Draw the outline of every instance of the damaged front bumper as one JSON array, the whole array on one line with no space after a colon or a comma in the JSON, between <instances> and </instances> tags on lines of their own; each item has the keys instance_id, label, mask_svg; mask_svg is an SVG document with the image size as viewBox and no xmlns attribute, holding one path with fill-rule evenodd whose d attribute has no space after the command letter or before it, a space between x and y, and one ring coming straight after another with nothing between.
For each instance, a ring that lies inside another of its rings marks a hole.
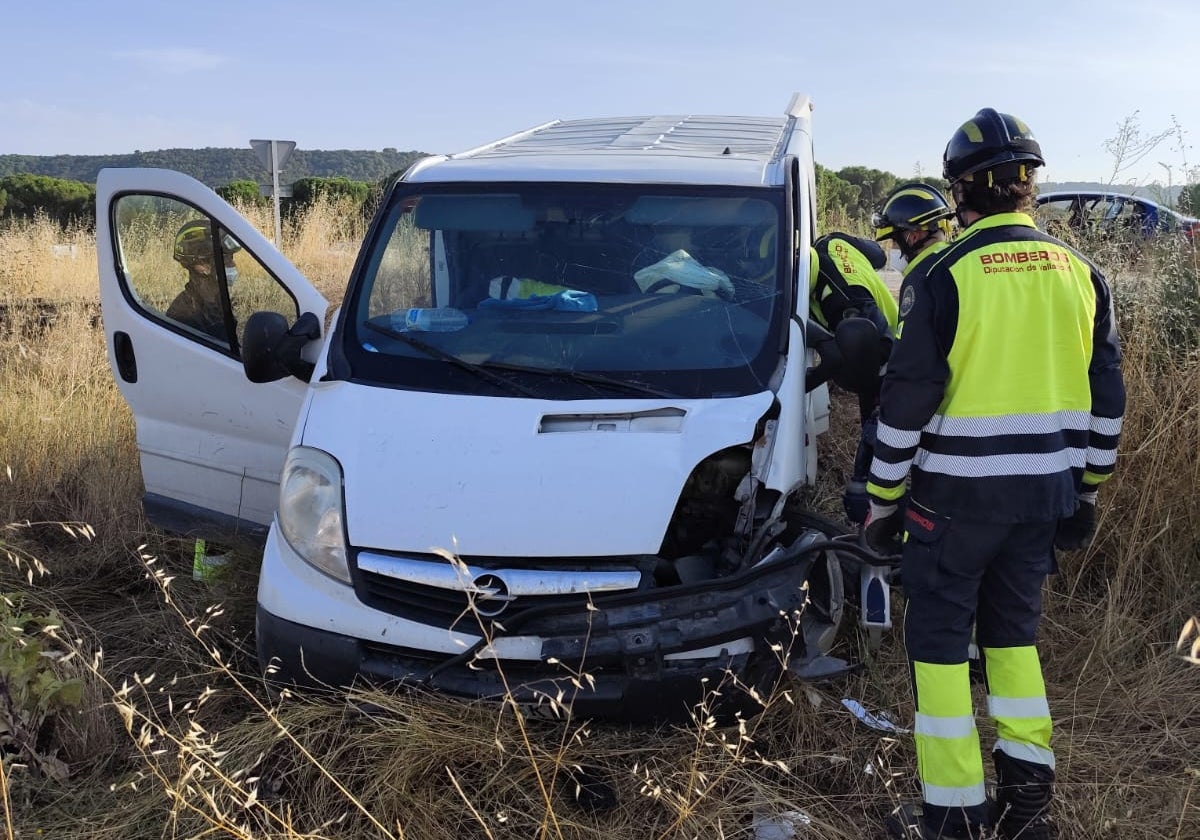
<instances>
[{"instance_id":1,"label":"damaged front bumper","mask_svg":"<svg viewBox=\"0 0 1200 840\"><path fill-rule=\"evenodd\" d=\"M833 553L818 548L814 537L775 551L745 572L700 583L593 597L590 602L535 607L503 615L503 621L475 621L478 642L457 656L364 640L306 626L274 615L259 605L258 642L261 661L274 658L274 681L307 685L349 686L358 676L376 684L422 686L450 695L472 699L497 699L507 696L532 713L557 714L568 704L574 716L633 721L685 720L700 703L709 714L754 713L761 709L755 696L763 696L789 663L811 658L827 651L841 612L841 592L825 593L822 587L841 580ZM528 651L530 641L541 651L537 659L506 657L515 642Z\"/></svg>"}]
</instances>

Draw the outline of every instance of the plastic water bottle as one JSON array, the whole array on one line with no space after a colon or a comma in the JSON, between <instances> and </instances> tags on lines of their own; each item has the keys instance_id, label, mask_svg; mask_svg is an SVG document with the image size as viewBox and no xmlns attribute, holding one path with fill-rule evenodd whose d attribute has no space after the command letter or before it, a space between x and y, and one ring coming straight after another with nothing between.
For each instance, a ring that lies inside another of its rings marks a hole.
<instances>
[{"instance_id":1,"label":"plastic water bottle","mask_svg":"<svg viewBox=\"0 0 1200 840\"><path fill-rule=\"evenodd\" d=\"M399 327L404 330L418 332L450 332L460 330L467 326L469 320L466 314L458 309L450 307L439 307L435 308L411 308L402 314L402 323ZM393 320L401 320L394 315Z\"/></svg>"}]
</instances>

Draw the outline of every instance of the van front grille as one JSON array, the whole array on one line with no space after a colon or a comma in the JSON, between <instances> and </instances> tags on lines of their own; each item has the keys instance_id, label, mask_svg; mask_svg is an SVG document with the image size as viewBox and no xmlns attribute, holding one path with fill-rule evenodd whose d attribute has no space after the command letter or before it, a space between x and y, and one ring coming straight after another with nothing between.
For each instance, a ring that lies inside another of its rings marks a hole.
<instances>
[{"instance_id":1,"label":"van front grille","mask_svg":"<svg viewBox=\"0 0 1200 840\"><path fill-rule=\"evenodd\" d=\"M638 589L642 574L625 558L605 558L606 564L581 570L480 565L479 561L471 561L456 569L441 556L395 556L363 551L357 554L355 579L357 595L367 606L423 624L475 634L530 608L575 608L585 610L591 597Z\"/></svg>"}]
</instances>

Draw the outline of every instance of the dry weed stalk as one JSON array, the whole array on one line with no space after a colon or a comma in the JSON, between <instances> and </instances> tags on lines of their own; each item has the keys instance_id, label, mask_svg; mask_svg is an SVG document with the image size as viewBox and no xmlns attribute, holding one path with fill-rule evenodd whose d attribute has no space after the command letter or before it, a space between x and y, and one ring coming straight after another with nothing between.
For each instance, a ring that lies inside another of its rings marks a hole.
<instances>
[{"instance_id":1,"label":"dry weed stalk","mask_svg":"<svg viewBox=\"0 0 1200 840\"><path fill-rule=\"evenodd\" d=\"M153 774L160 782L172 803L206 820L213 828L238 837L254 837L253 832L231 818L221 807L214 793L194 784L210 777L244 810L254 810L276 827L292 832L291 819L277 814L260 800L253 779L241 780L242 772L225 773L221 765L225 753L217 748L218 733L210 735L193 720L183 735L177 734L154 714L141 711L133 702L132 691L135 686L145 694L155 675L135 678L116 689L99 670L97 664L92 673L113 690L113 702L123 721L127 732ZM382 837L404 840L404 829L398 824L394 833L380 822L327 766L293 736L281 722L274 708L265 703L227 663L219 648L209 642L204 634L211 622L225 612L220 604L208 607L200 620L186 615L171 595L172 576L158 565L157 558L143 551L144 546L138 549L148 577L158 588L162 601L174 612L189 636L204 649L223 678L258 711L260 715L345 797L345 803L364 817ZM167 742L176 750L182 773L177 779L170 778L158 760L165 753L155 746L156 739ZM194 703L188 703L179 711L190 716L215 693L215 689L206 687ZM199 797L205 807L198 806L190 797ZM139 723L138 732L134 732L134 722Z\"/></svg>"}]
</instances>

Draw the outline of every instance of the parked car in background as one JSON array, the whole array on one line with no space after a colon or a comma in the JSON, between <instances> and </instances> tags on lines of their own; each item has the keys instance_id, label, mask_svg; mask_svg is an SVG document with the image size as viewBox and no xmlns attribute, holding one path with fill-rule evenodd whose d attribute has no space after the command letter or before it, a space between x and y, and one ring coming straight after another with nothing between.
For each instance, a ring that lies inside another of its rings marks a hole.
<instances>
[{"instance_id":1,"label":"parked car in background","mask_svg":"<svg viewBox=\"0 0 1200 840\"><path fill-rule=\"evenodd\" d=\"M1036 215L1039 227L1054 235L1098 235L1108 237L1122 236L1148 239L1168 234L1178 234L1195 243L1200 232L1200 219L1184 215L1144 197L1105 191L1053 191L1040 194L1036 200Z\"/></svg>"}]
</instances>

